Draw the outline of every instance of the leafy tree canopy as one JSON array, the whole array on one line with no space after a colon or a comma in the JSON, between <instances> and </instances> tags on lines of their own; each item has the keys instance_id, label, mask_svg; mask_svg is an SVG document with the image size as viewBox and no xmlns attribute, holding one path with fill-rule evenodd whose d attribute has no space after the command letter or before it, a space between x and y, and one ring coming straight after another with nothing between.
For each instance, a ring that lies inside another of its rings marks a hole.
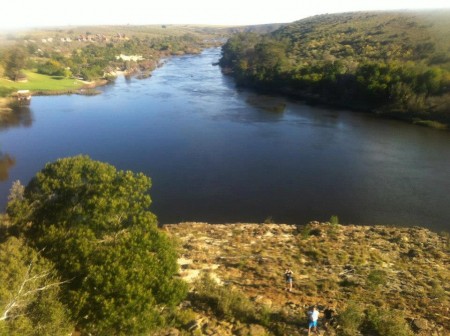
<instances>
[{"instance_id":1,"label":"leafy tree canopy","mask_svg":"<svg viewBox=\"0 0 450 336\"><path fill-rule=\"evenodd\" d=\"M19 46L15 46L15 47L8 49L3 57L4 61L5 73L10 79L15 80L19 79L21 74L21 70L25 68L26 62L28 57L27 52L24 48Z\"/></svg>"},{"instance_id":2,"label":"leafy tree canopy","mask_svg":"<svg viewBox=\"0 0 450 336\"><path fill-rule=\"evenodd\" d=\"M68 317L68 312L65 306L59 300L60 282L56 274L52 263L30 248L26 246L22 240L14 237L10 237L0 244L0 266L2 270L0 274L0 335L48 335L69 334L72 328L72 324Z\"/></svg>"},{"instance_id":3,"label":"leafy tree canopy","mask_svg":"<svg viewBox=\"0 0 450 336\"><path fill-rule=\"evenodd\" d=\"M73 316L81 329L98 334L138 334L150 330L163 322L160 314L161 306L171 307L179 303L186 293L186 285L173 277L177 271L177 255L173 243L157 228L155 216L148 210L151 200L147 192L151 184L150 179L142 174L136 174L129 171L118 171L112 165L92 160L85 155L58 160L45 166L25 189L23 194L14 192L7 210L14 223L14 228L18 234L23 234L31 245L42 250L44 255L55 263L62 277L70 282L64 287L65 299L72 311Z\"/></svg>"}]
</instances>

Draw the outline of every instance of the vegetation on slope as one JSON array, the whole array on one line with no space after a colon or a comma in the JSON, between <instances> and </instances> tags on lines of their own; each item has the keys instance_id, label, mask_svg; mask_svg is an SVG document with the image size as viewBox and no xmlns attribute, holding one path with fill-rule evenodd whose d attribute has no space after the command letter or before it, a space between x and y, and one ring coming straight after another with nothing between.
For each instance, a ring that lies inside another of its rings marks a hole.
<instances>
[{"instance_id":1,"label":"vegetation on slope","mask_svg":"<svg viewBox=\"0 0 450 336\"><path fill-rule=\"evenodd\" d=\"M193 318L197 321L196 328L199 335L307 335L307 311L311 305L318 305L320 311L319 328L324 335L447 335L450 330L450 321L448 317L450 298L449 276L450 242L448 234L439 235L423 228L402 228L375 226L340 225L335 216L330 223L312 222L306 225L260 224L224 224L186 223L163 226L169 233L180 240L183 255L179 262L182 267L182 277L193 282L193 292L189 295ZM294 271L293 292L287 292L283 274L288 267ZM325 309L332 310L332 316L327 319L324 313Z\"/></svg>"},{"instance_id":2,"label":"vegetation on slope","mask_svg":"<svg viewBox=\"0 0 450 336\"><path fill-rule=\"evenodd\" d=\"M261 89L286 93L313 101L362 110L367 110L409 120L421 119L450 124L450 65L448 32L450 28L450 12L438 12L405 13L383 12L351 13L315 16L289 24L269 34L261 35L248 33L232 36L224 46L221 66L232 74L240 85L252 86Z\"/></svg>"}]
</instances>

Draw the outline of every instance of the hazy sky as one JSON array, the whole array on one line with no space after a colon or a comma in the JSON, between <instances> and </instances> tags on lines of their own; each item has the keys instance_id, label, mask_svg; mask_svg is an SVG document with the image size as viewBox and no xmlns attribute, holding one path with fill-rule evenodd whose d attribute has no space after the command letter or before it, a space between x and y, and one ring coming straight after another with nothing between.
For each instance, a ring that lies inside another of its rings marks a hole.
<instances>
[{"instance_id":1,"label":"hazy sky","mask_svg":"<svg viewBox=\"0 0 450 336\"><path fill-rule=\"evenodd\" d=\"M252 24L290 22L309 16L318 14L365 10L419 9L430 8L450 8L450 0L270 0L224 0L220 1L208 0L127 0L120 1L102 0L77 0L73 1L55 0L5 0L0 6L2 13L0 17L0 30L23 28L49 26L116 24L187 24L245 25Z\"/></svg>"}]
</instances>

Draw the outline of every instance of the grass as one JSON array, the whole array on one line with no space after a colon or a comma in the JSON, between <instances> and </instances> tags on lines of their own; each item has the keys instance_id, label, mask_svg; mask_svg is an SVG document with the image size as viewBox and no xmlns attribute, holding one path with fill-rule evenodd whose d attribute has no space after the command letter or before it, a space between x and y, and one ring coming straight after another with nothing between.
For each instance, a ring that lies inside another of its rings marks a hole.
<instances>
[{"instance_id":1,"label":"grass","mask_svg":"<svg viewBox=\"0 0 450 336\"><path fill-rule=\"evenodd\" d=\"M0 77L0 89L4 90L7 89L21 90L40 91L62 91L75 90L80 88L84 85L81 81L73 79L58 77L44 75L33 72L29 70L23 71L27 77L28 81L26 82L17 82L11 81Z\"/></svg>"}]
</instances>

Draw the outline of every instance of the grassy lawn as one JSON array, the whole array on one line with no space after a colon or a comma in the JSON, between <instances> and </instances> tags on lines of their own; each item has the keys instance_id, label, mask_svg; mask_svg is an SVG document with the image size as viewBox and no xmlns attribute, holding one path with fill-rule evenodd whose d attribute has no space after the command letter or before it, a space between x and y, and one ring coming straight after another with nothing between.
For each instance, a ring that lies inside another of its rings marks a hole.
<instances>
[{"instance_id":1,"label":"grassy lawn","mask_svg":"<svg viewBox=\"0 0 450 336\"><path fill-rule=\"evenodd\" d=\"M28 70L24 72L29 80L24 83L15 82L0 77L0 89L6 88L10 88L16 90L46 91L59 91L74 90L80 88L83 84L80 80L73 79L54 77L49 76L35 73Z\"/></svg>"}]
</instances>

